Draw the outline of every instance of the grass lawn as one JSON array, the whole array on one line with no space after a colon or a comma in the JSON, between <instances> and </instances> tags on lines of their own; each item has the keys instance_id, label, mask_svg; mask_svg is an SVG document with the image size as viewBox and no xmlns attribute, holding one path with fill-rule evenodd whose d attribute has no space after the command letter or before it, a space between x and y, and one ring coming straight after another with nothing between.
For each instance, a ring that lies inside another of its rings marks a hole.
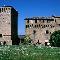
<instances>
[{"instance_id":1,"label":"grass lawn","mask_svg":"<svg viewBox=\"0 0 60 60\"><path fill-rule=\"evenodd\" d=\"M0 46L0 60L60 60L60 48L54 47L56 48L52 47L45 47L41 46L37 45L39 46L27 45L23 45L15 46L17 45L13 46Z\"/></svg>"}]
</instances>

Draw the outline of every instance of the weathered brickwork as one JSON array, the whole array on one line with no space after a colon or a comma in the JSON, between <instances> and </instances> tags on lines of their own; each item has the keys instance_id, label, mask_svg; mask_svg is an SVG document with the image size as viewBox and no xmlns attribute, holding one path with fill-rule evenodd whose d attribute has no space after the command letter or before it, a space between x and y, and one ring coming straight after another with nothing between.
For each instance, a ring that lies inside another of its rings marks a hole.
<instances>
[{"instance_id":1,"label":"weathered brickwork","mask_svg":"<svg viewBox=\"0 0 60 60\"><path fill-rule=\"evenodd\" d=\"M15 40L11 38L15 37L14 36L15 33L17 36L17 22L16 24L17 20L17 17L16 17L17 13L16 13L14 8L10 6L2 6L4 7L0 7L0 44L1 42L4 43L4 41L5 41L7 45L12 45L12 40ZM13 15L14 13L15 15L16 16ZM13 25L14 27L15 28L12 27ZM14 17L16 18L12 18L13 17ZM12 12L13 10L13 14ZM15 23L15 21L16 21L16 22ZM13 24L12 25L12 23L13 23ZM14 24L15 24L15 25L14 26ZM16 30L16 31L15 32L15 30Z\"/></svg>"},{"instance_id":2,"label":"weathered brickwork","mask_svg":"<svg viewBox=\"0 0 60 60\"><path fill-rule=\"evenodd\" d=\"M60 17L53 16L51 17L37 17L29 18L25 18L25 25L26 23L25 28L26 26L25 31L27 35L29 35L32 40L32 43L37 43L38 42L42 44L45 44L45 42L49 42L50 35L55 31L58 30L60 30Z\"/></svg>"}]
</instances>

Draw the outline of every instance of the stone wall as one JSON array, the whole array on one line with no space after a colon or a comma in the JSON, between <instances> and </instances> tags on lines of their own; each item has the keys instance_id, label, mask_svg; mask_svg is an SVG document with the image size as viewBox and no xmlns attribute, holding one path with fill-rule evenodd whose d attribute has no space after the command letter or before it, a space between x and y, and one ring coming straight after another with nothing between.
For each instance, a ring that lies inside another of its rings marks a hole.
<instances>
[{"instance_id":1,"label":"stone wall","mask_svg":"<svg viewBox=\"0 0 60 60\"><path fill-rule=\"evenodd\" d=\"M32 40L32 43L37 43L39 39L39 43L44 44L45 42L49 42L50 36L54 31L56 31L56 30L60 30L60 18L54 18L54 17L51 17L50 19L46 18L45 20L44 19L37 19L37 18L33 19L33 18L31 18L29 19L29 18L25 19L26 27L25 31L27 35L29 35ZM36 33L34 35L33 32L35 29ZM28 22L30 22L28 23ZM36 21L37 21L37 22ZM36 22L36 23L35 22Z\"/></svg>"}]
</instances>

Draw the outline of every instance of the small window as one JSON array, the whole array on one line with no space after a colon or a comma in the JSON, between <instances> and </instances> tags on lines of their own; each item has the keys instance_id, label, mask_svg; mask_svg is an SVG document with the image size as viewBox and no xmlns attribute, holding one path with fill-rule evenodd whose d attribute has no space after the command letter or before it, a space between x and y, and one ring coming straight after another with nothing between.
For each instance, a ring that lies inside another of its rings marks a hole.
<instances>
[{"instance_id":1,"label":"small window","mask_svg":"<svg viewBox=\"0 0 60 60\"><path fill-rule=\"evenodd\" d=\"M26 28L29 28L29 25L26 25Z\"/></svg>"},{"instance_id":2,"label":"small window","mask_svg":"<svg viewBox=\"0 0 60 60\"><path fill-rule=\"evenodd\" d=\"M40 28L40 23L39 26Z\"/></svg>"},{"instance_id":3,"label":"small window","mask_svg":"<svg viewBox=\"0 0 60 60\"><path fill-rule=\"evenodd\" d=\"M33 24L32 25L33 27Z\"/></svg>"},{"instance_id":4,"label":"small window","mask_svg":"<svg viewBox=\"0 0 60 60\"><path fill-rule=\"evenodd\" d=\"M7 8L6 9L7 11Z\"/></svg>"},{"instance_id":5,"label":"small window","mask_svg":"<svg viewBox=\"0 0 60 60\"><path fill-rule=\"evenodd\" d=\"M2 34L0 34L0 37L2 37Z\"/></svg>"},{"instance_id":6,"label":"small window","mask_svg":"<svg viewBox=\"0 0 60 60\"><path fill-rule=\"evenodd\" d=\"M31 24L29 27L31 28Z\"/></svg>"},{"instance_id":7,"label":"small window","mask_svg":"<svg viewBox=\"0 0 60 60\"><path fill-rule=\"evenodd\" d=\"M52 26L51 27L52 29Z\"/></svg>"},{"instance_id":8,"label":"small window","mask_svg":"<svg viewBox=\"0 0 60 60\"><path fill-rule=\"evenodd\" d=\"M46 30L46 34L50 33L48 32L50 31Z\"/></svg>"},{"instance_id":9,"label":"small window","mask_svg":"<svg viewBox=\"0 0 60 60\"><path fill-rule=\"evenodd\" d=\"M29 25L26 26L29 28Z\"/></svg>"},{"instance_id":10,"label":"small window","mask_svg":"<svg viewBox=\"0 0 60 60\"><path fill-rule=\"evenodd\" d=\"M26 27L27 29L27 24Z\"/></svg>"},{"instance_id":11,"label":"small window","mask_svg":"<svg viewBox=\"0 0 60 60\"><path fill-rule=\"evenodd\" d=\"M42 25L41 24L41 26L42 26Z\"/></svg>"},{"instance_id":12,"label":"small window","mask_svg":"<svg viewBox=\"0 0 60 60\"><path fill-rule=\"evenodd\" d=\"M4 7L4 11L5 13L5 9Z\"/></svg>"},{"instance_id":13,"label":"small window","mask_svg":"<svg viewBox=\"0 0 60 60\"><path fill-rule=\"evenodd\" d=\"M47 43L49 42L45 42L45 46L47 46Z\"/></svg>"},{"instance_id":14,"label":"small window","mask_svg":"<svg viewBox=\"0 0 60 60\"><path fill-rule=\"evenodd\" d=\"M48 26L49 28L49 25Z\"/></svg>"},{"instance_id":15,"label":"small window","mask_svg":"<svg viewBox=\"0 0 60 60\"><path fill-rule=\"evenodd\" d=\"M3 9L2 7L2 11L3 13Z\"/></svg>"},{"instance_id":16,"label":"small window","mask_svg":"<svg viewBox=\"0 0 60 60\"><path fill-rule=\"evenodd\" d=\"M54 27L54 26L53 25L53 27Z\"/></svg>"},{"instance_id":17,"label":"small window","mask_svg":"<svg viewBox=\"0 0 60 60\"><path fill-rule=\"evenodd\" d=\"M35 20L35 23L37 23L37 20Z\"/></svg>"},{"instance_id":18,"label":"small window","mask_svg":"<svg viewBox=\"0 0 60 60\"><path fill-rule=\"evenodd\" d=\"M43 22L44 24L44 19Z\"/></svg>"},{"instance_id":19,"label":"small window","mask_svg":"<svg viewBox=\"0 0 60 60\"><path fill-rule=\"evenodd\" d=\"M1 7L0 9L0 14L1 12Z\"/></svg>"},{"instance_id":20,"label":"small window","mask_svg":"<svg viewBox=\"0 0 60 60\"><path fill-rule=\"evenodd\" d=\"M48 19L47 22L48 24Z\"/></svg>"},{"instance_id":21,"label":"small window","mask_svg":"<svg viewBox=\"0 0 60 60\"><path fill-rule=\"evenodd\" d=\"M56 18L55 21L56 23Z\"/></svg>"},{"instance_id":22,"label":"small window","mask_svg":"<svg viewBox=\"0 0 60 60\"><path fill-rule=\"evenodd\" d=\"M38 25L37 26L38 28Z\"/></svg>"},{"instance_id":23,"label":"small window","mask_svg":"<svg viewBox=\"0 0 60 60\"><path fill-rule=\"evenodd\" d=\"M27 23L29 23L29 20L27 20Z\"/></svg>"},{"instance_id":24,"label":"small window","mask_svg":"<svg viewBox=\"0 0 60 60\"><path fill-rule=\"evenodd\" d=\"M51 32L50 33L51 35Z\"/></svg>"},{"instance_id":25,"label":"small window","mask_svg":"<svg viewBox=\"0 0 60 60\"><path fill-rule=\"evenodd\" d=\"M59 25L60 27L60 24Z\"/></svg>"},{"instance_id":26,"label":"small window","mask_svg":"<svg viewBox=\"0 0 60 60\"><path fill-rule=\"evenodd\" d=\"M3 19L4 19L4 18L3 17Z\"/></svg>"},{"instance_id":27,"label":"small window","mask_svg":"<svg viewBox=\"0 0 60 60\"><path fill-rule=\"evenodd\" d=\"M33 30L33 34L37 33L36 32L36 30Z\"/></svg>"},{"instance_id":28,"label":"small window","mask_svg":"<svg viewBox=\"0 0 60 60\"><path fill-rule=\"evenodd\" d=\"M45 29L45 24L44 27Z\"/></svg>"},{"instance_id":29,"label":"small window","mask_svg":"<svg viewBox=\"0 0 60 60\"><path fill-rule=\"evenodd\" d=\"M43 29L43 26L42 27Z\"/></svg>"},{"instance_id":30,"label":"small window","mask_svg":"<svg viewBox=\"0 0 60 60\"><path fill-rule=\"evenodd\" d=\"M37 27L35 24L35 29Z\"/></svg>"},{"instance_id":31,"label":"small window","mask_svg":"<svg viewBox=\"0 0 60 60\"><path fill-rule=\"evenodd\" d=\"M47 28L47 25L46 26Z\"/></svg>"}]
</instances>

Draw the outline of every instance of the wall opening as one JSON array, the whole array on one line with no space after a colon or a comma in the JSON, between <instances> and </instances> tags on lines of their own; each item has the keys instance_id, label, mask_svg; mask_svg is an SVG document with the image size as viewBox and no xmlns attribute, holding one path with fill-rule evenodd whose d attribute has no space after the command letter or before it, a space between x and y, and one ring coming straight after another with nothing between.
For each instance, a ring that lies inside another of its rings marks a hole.
<instances>
[{"instance_id":1,"label":"wall opening","mask_svg":"<svg viewBox=\"0 0 60 60\"><path fill-rule=\"evenodd\" d=\"M2 34L0 34L0 37L2 37Z\"/></svg>"}]
</instances>

